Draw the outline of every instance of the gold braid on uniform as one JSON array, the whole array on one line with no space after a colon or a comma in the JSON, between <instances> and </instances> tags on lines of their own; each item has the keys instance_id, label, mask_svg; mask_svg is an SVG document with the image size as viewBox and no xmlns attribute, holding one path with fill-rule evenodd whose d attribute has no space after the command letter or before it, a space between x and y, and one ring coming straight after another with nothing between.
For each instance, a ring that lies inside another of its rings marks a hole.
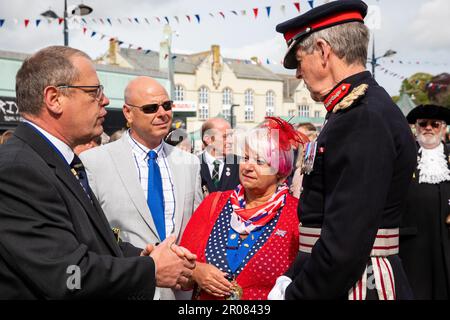
<instances>
[{"instance_id":1,"label":"gold braid on uniform","mask_svg":"<svg viewBox=\"0 0 450 320\"><path fill-rule=\"evenodd\" d=\"M350 94L349 94L340 101L333 109L333 113L335 113L339 110L342 110L347 108L352 105L354 101L365 95L368 85L366 84L362 84L352 90Z\"/></svg>"}]
</instances>

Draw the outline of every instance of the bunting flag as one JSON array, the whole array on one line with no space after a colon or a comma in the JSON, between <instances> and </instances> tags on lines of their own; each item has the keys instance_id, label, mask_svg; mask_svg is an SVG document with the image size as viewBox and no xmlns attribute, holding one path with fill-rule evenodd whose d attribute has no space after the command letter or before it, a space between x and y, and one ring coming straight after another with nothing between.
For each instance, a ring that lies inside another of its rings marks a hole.
<instances>
[{"instance_id":1,"label":"bunting flag","mask_svg":"<svg viewBox=\"0 0 450 320\"><path fill-rule=\"evenodd\" d=\"M58 24L61 25L61 24L64 20L64 18L58 18Z\"/></svg>"},{"instance_id":2,"label":"bunting flag","mask_svg":"<svg viewBox=\"0 0 450 320\"><path fill-rule=\"evenodd\" d=\"M85 27L83 27L83 34L86 34L87 30L87 28Z\"/></svg>"},{"instance_id":3,"label":"bunting flag","mask_svg":"<svg viewBox=\"0 0 450 320\"><path fill-rule=\"evenodd\" d=\"M5 19L0 19L0 27L2 27L4 25L5 21Z\"/></svg>"},{"instance_id":4,"label":"bunting flag","mask_svg":"<svg viewBox=\"0 0 450 320\"><path fill-rule=\"evenodd\" d=\"M137 24L138 23L139 24L140 23L138 19L139 18L134 18L134 22L135 20Z\"/></svg>"},{"instance_id":5,"label":"bunting flag","mask_svg":"<svg viewBox=\"0 0 450 320\"><path fill-rule=\"evenodd\" d=\"M24 21L25 27L27 27L30 21L29 19L25 19Z\"/></svg>"},{"instance_id":6,"label":"bunting flag","mask_svg":"<svg viewBox=\"0 0 450 320\"><path fill-rule=\"evenodd\" d=\"M313 7L314 9L314 0L309 0L308 2L312 10Z\"/></svg>"},{"instance_id":7,"label":"bunting flag","mask_svg":"<svg viewBox=\"0 0 450 320\"><path fill-rule=\"evenodd\" d=\"M241 10L241 14L242 16L246 16L247 13L246 10Z\"/></svg>"},{"instance_id":8,"label":"bunting flag","mask_svg":"<svg viewBox=\"0 0 450 320\"><path fill-rule=\"evenodd\" d=\"M258 13L258 8L253 8L253 10L255 18L256 20Z\"/></svg>"},{"instance_id":9,"label":"bunting flag","mask_svg":"<svg viewBox=\"0 0 450 320\"><path fill-rule=\"evenodd\" d=\"M208 14L213 18L214 18L214 15L211 13Z\"/></svg>"},{"instance_id":10,"label":"bunting flag","mask_svg":"<svg viewBox=\"0 0 450 320\"><path fill-rule=\"evenodd\" d=\"M179 25L179 20L178 16L174 16L174 18L177 22Z\"/></svg>"},{"instance_id":11,"label":"bunting flag","mask_svg":"<svg viewBox=\"0 0 450 320\"><path fill-rule=\"evenodd\" d=\"M144 18L144 21L148 24L150 24L149 20L146 18Z\"/></svg>"},{"instance_id":12,"label":"bunting flag","mask_svg":"<svg viewBox=\"0 0 450 320\"><path fill-rule=\"evenodd\" d=\"M41 19L37 19L36 22L36 27L38 27L41 22Z\"/></svg>"},{"instance_id":13,"label":"bunting flag","mask_svg":"<svg viewBox=\"0 0 450 320\"><path fill-rule=\"evenodd\" d=\"M81 19L84 24L87 25L87 22L85 18L83 18Z\"/></svg>"},{"instance_id":14,"label":"bunting flag","mask_svg":"<svg viewBox=\"0 0 450 320\"><path fill-rule=\"evenodd\" d=\"M110 18L108 18L106 19L108 23L112 26L112 23Z\"/></svg>"},{"instance_id":15,"label":"bunting flag","mask_svg":"<svg viewBox=\"0 0 450 320\"><path fill-rule=\"evenodd\" d=\"M191 17L188 15L186 15L187 20L190 22L191 22Z\"/></svg>"},{"instance_id":16,"label":"bunting flag","mask_svg":"<svg viewBox=\"0 0 450 320\"><path fill-rule=\"evenodd\" d=\"M170 24L169 20L167 16L164 17L168 25L169 24Z\"/></svg>"},{"instance_id":17,"label":"bunting flag","mask_svg":"<svg viewBox=\"0 0 450 320\"><path fill-rule=\"evenodd\" d=\"M200 15L196 14L195 13L196 20L197 18L198 23L200 23Z\"/></svg>"},{"instance_id":18,"label":"bunting flag","mask_svg":"<svg viewBox=\"0 0 450 320\"><path fill-rule=\"evenodd\" d=\"M219 12L219 13L223 18L224 20L225 18L225 16L223 12Z\"/></svg>"},{"instance_id":19,"label":"bunting flag","mask_svg":"<svg viewBox=\"0 0 450 320\"><path fill-rule=\"evenodd\" d=\"M128 18L128 20L130 23L134 23L133 22L131 18Z\"/></svg>"},{"instance_id":20,"label":"bunting flag","mask_svg":"<svg viewBox=\"0 0 450 320\"><path fill-rule=\"evenodd\" d=\"M270 16L271 7L269 6L266 7L267 15L269 18Z\"/></svg>"},{"instance_id":21,"label":"bunting flag","mask_svg":"<svg viewBox=\"0 0 450 320\"><path fill-rule=\"evenodd\" d=\"M298 2L294 2L294 5L298 12L300 12L300 3ZM310 2L312 2L311 0Z\"/></svg>"},{"instance_id":22,"label":"bunting flag","mask_svg":"<svg viewBox=\"0 0 450 320\"><path fill-rule=\"evenodd\" d=\"M122 22L120 18L117 18L117 21L120 23L118 24L122 24Z\"/></svg>"},{"instance_id":23,"label":"bunting flag","mask_svg":"<svg viewBox=\"0 0 450 320\"><path fill-rule=\"evenodd\" d=\"M281 11L283 15L285 15L285 11L286 7L285 5L281 5L280 7L280 11Z\"/></svg>"},{"instance_id":24,"label":"bunting flag","mask_svg":"<svg viewBox=\"0 0 450 320\"><path fill-rule=\"evenodd\" d=\"M91 34L91 38L95 36L96 34L96 33L94 30Z\"/></svg>"},{"instance_id":25,"label":"bunting flag","mask_svg":"<svg viewBox=\"0 0 450 320\"><path fill-rule=\"evenodd\" d=\"M161 22L161 21L159 17L155 17L160 24Z\"/></svg>"},{"instance_id":26,"label":"bunting flag","mask_svg":"<svg viewBox=\"0 0 450 320\"><path fill-rule=\"evenodd\" d=\"M99 21L102 23L100 24L104 24L104 20L101 18L99 18Z\"/></svg>"},{"instance_id":27,"label":"bunting flag","mask_svg":"<svg viewBox=\"0 0 450 320\"><path fill-rule=\"evenodd\" d=\"M238 15L237 11L233 10L231 12L237 16L238 16Z\"/></svg>"}]
</instances>

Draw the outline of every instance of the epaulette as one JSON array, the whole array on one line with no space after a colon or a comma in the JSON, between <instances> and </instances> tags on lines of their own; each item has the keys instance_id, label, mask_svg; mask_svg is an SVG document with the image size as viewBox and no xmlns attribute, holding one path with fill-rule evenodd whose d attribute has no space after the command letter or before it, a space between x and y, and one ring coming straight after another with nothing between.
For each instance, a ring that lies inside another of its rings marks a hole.
<instances>
[{"instance_id":1,"label":"epaulette","mask_svg":"<svg viewBox=\"0 0 450 320\"><path fill-rule=\"evenodd\" d=\"M368 88L368 84L362 84L360 85L354 89L337 104L333 109L333 113L335 113L339 110L342 110L347 108L351 106L353 103L355 101L361 97L364 96Z\"/></svg>"},{"instance_id":2,"label":"epaulette","mask_svg":"<svg viewBox=\"0 0 450 320\"><path fill-rule=\"evenodd\" d=\"M112 231L114 235L117 242L119 243L120 241L120 229L118 228L112 228Z\"/></svg>"}]
</instances>

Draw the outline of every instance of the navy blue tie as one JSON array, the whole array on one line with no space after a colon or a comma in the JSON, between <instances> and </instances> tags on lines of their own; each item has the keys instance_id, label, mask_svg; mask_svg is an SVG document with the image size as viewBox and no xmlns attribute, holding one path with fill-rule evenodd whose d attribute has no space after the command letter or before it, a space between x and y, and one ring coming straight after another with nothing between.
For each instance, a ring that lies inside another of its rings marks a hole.
<instances>
[{"instance_id":1,"label":"navy blue tie","mask_svg":"<svg viewBox=\"0 0 450 320\"><path fill-rule=\"evenodd\" d=\"M89 193L90 187L89 187L87 175L83 165L81 161L77 155L74 155L74 157L70 165L72 171L77 178L84 190L87 196L91 199Z\"/></svg>"},{"instance_id":2,"label":"navy blue tie","mask_svg":"<svg viewBox=\"0 0 450 320\"><path fill-rule=\"evenodd\" d=\"M164 199L161 174L159 166L156 161L158 155L155 151L151 150L148 154L148 187L147 202L150 210L161 241L163 241L166 237L165 219L164 208Z\"/></svg>"}]
</instances>

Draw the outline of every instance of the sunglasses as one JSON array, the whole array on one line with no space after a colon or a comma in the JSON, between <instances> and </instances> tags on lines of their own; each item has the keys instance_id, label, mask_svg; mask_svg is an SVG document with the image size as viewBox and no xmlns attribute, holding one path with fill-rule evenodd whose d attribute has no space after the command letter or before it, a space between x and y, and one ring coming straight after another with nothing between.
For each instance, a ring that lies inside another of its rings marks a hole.
<instances>
[{"instance_id":1,"label":"sunglasses","mask_svg":"<svg viewBox=\"0 0 450 320\"><path fill-rule=\"evenodd\" d=\"M172 110L173 105L173 101L168 100L160 104L157 103L144 105L142 106L138 106L127 103L124 103L127 105L131 107L134 107L142 110L143 113L148 114L156 113L159 108L159 106L162 106L165 111L169 111Z\"/></svg>"},{"instance_id":2,"label":"sunglasses","mask_svg":"<svg viewBox=\"0 0 450 320\"><path fill-rule=\"evenodd\" d=\"M422 121L417 121L417 123L421 128L425 128L430 124L432 128L436 129L441 127L443 123L442 121L434 120L420 120Z\"/></svg>"}]
</instances>

